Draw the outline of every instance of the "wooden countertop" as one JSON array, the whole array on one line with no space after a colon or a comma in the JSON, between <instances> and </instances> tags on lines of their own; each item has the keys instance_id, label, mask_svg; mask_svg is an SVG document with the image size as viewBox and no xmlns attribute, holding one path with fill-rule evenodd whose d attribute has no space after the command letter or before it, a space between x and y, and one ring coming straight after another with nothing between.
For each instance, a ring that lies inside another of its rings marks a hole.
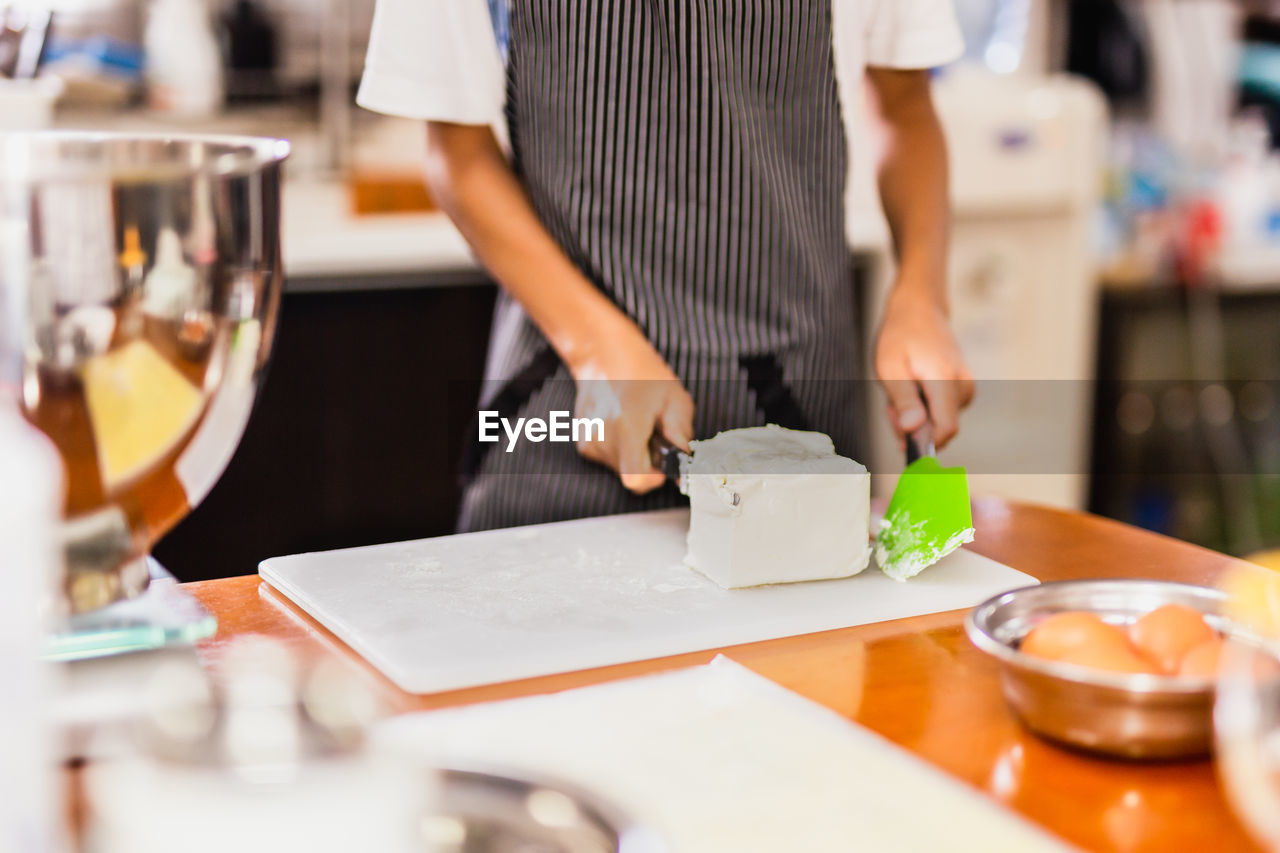
<instances>
[{"instance_id":1,"label":"wooden countertop","mask_svg":"<svg viewBox=\"0 0 1280 853\"><path fill-rule=\"evenodd\" d=\"M962 629L962 610L717 650L753 670L876 731L1066 839L1087 849L1113 851L1258 850L1230 812L1208 760L1144 764L1098 759L1052 746L1020 728L1002 701L995 666L967 642ZM1118 576L1158 578L1213 585L1237 560L1096 516L979 498L974 505L977 539L971 549L1044 580ZM287 602L255 575L186 586L219 618L219 633L200 647L204 657L235 636L255 632L278 637L307 657L336 655L350 663L397 712L445 707L552 691L710 661L716 650L430 696L412 696L399 691L332 635Z\"/></svg>"}]
</instances>

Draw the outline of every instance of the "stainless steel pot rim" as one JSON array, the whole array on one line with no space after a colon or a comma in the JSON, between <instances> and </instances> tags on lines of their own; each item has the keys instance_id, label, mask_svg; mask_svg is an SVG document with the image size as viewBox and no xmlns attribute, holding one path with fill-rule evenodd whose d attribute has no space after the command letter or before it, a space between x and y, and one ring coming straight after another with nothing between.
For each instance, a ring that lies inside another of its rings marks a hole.
<instances>
[{"instance_id":1,"label":"stainless steel pot rim","mask_svg":"<svg viewBox=\"0 0 1280 853\"><path fill-rule=\"evenodd\" d=\"M291 150L291 143L285 139L244 135L177 132L118 132L75 130L36 130L32 131L0 131L0 181L23 184L75 182L136 177L141 180L176 180L192 176L231 177L247 175L287 159ZM113 143L120 143L203 146L221 150L201 162L118 163L56 158L37 151L42 145L77 144L107 146Z\"/></svg>"},{"instance_id":2,"label":"stainless steel pot rim","mask_svg":"<svg viewBox=\"0 0 1280 853\"><path fill-rule=\"evenodd\" d=\"M1215 678L1137 674L1130 675L1110 673L1083 666L1047 660L1027 655L996 638L990 631L987 623L995 609L1007 603L1014 597L1034 594L1051 595L1054 588L1078 587L1085 585L1099 585L1116 589L1131 587L1136 591L1156 588L1168 591L1178 590L1224 601L1226 594L1213 588L1167 581L1132 579L1091 579L1055 581L1010 590L992 597L973 608L966 619L966 633L975 646L1006 664L1036 673L1080 684L1139 694L1168 694L1186 696L1210 695L1214 690Z\"/></svg>"}]
</instances>

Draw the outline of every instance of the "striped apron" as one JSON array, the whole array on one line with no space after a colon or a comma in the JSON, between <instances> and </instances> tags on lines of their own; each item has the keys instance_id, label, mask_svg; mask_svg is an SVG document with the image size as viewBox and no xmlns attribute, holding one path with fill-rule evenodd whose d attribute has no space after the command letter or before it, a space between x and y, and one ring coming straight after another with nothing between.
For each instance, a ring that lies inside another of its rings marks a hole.
<instances>
[{"instance_id":1,"label":"striped apron","mask_svg":"<svg viewBox=\"0 0 1280 853\"><path fill-rule=\"evenodd\" d=\"M843 200L848 157L833 60L831 0L508 0L494 30L507 39L507 115L514 167L542 223L579 270L635 321L690 391L696 403L695 434L705 438L723 429L773 423L828 432L841 453L858 457L860 371L852 255L845 238ZM643 497L626 492L614 473L580 457L572 443L521 442L509 453L503 444L473 444L459 528L473 530L665 507L683 499L671 486ZM547 417L548 411L573 411L574 382L519 305L502 293L496 308L481 407L509 417Z\"/></svg>"}]
</instances>

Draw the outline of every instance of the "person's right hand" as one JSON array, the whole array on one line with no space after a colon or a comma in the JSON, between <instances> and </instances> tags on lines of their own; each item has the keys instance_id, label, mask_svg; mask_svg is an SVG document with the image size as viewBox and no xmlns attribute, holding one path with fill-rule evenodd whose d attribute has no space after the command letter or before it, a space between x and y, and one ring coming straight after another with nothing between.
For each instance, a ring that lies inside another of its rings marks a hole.
<instances>
[{"instance_id":1,"label":"person's right hand","mask_svg":"<svg viewBox=\"0 0 1280 853\"><path fill-rule=\"evenodd\" d=\"M694 401L670 368L636 326L625 318L596 334L591 345L567 361L576 383L575 418L601 418L604 422L603 441L578 441L578 451L586 458L614 469L627 489L640 495L663 486L665 476L651 466L649 443L655 430L660 430L671 443L687 451L693 435Z\"/></svg>"}]
</instances>

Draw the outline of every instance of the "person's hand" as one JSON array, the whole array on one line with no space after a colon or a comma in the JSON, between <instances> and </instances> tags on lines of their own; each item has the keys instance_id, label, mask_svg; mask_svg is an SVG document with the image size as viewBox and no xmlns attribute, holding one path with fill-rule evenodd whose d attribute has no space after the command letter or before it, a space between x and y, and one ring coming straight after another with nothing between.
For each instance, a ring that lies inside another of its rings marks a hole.
<instances>
[{"instance_id":1,"label":"person's hand","mask_svg":"<svg viewBox=\"0 0 1280 853\"><path fill-rule=\"evenodd\" d=\"M932 419L934 444L941 449L957 434L959 413L971 402L974 392L974 381L964 361L944 308L937 299L899 287L890 294L881 325L875 351L875 371L888 399L889 418L902 445L906 436Z\"/></svg>"},{"instance_id":2,"label":"person's hand","mask_svg":"<svg viewBox=\"0 0 1280 853\"><path fill-rule=\"evenodd\" d=\"M583 457L607 466L618 473L624 487L639 495L661 487L665 480L663 473L653 469L648 444L655 430L659 430L675 445L687 451L693 434L694 401L659 354L635 325L625 318L600 331L590 345L570 359L568 366L576 382L575 418L601 418L604 422L603 441L579 441L577 447Z\"/></svg>"}]
</instances>

